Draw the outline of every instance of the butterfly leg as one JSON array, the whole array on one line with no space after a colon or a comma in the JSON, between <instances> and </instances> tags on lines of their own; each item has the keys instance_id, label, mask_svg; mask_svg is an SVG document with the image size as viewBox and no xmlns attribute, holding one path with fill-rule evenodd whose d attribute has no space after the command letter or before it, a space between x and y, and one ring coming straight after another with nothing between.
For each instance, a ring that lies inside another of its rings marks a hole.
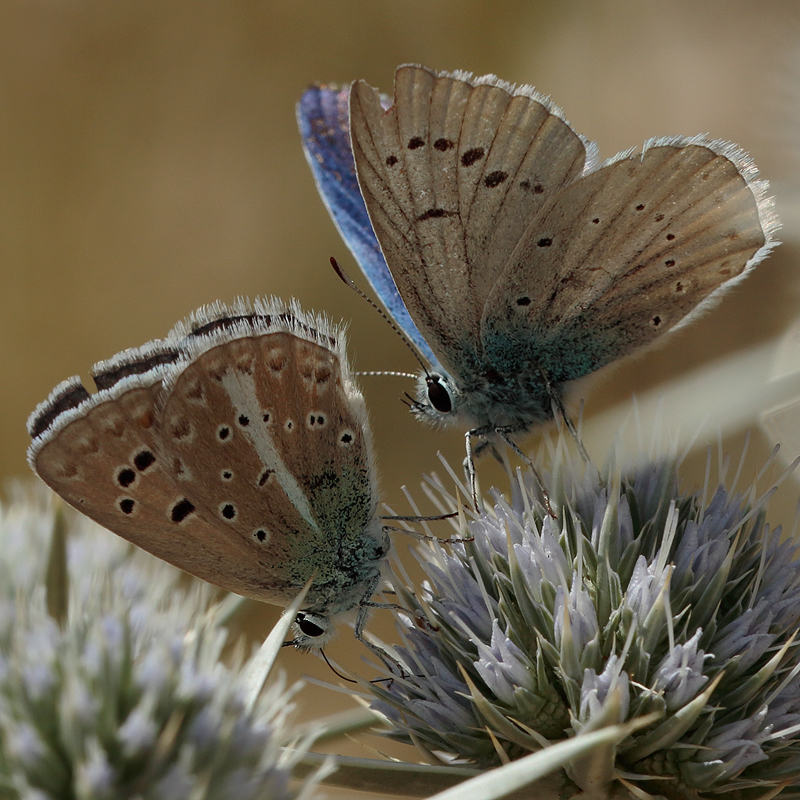
<instances>
[{"instance_id":1,"label":"butterfly leg","mask_svg":"<svg viewBox=\"0 0 800 800\"><path fill-rule=\"evenodd\" d=\"M546 389L551 401L555 406L566 425L569 432L576 443L581 458L587 463L591 463L591 459L570 416L565 409L560 393L553 384L545 370L540 368L540 372L545 383Z\"/></svg>"},{"instance_id":2,"label":"butterfly leg","mask_svg":"<svg viewBox=\"0 0 800 800\"><path fill-rule=\"evenodd\" d=\"M366 640L363 636L371 608L405 610L404 607L394 603L385 603L375 602L370 599L377 589L382 577L379 573L370 583L361 601L354 626L354 637L376 655L392 673L398 669L401 676L406 675L402 665L382 648Z\"/></svg>"},{"instance_id":3,"label":"butterfly leg","mask_svg":"<svg viewBox=\"0 0 800 800\"><path fill-rule=\"evenodd\" d=\"M473 437L485 437L490 431L485 428L478 428L465 432L466 457L464 463L468 478L474 508L478 512L482 510L482 505L479 501L477 486L477 479L475 465L475 457L476 453L473 448L472 441ZM489 443L484 441L479 447L480 450L484 449Z\"/></svg>"},{"instance_id":4,"label":"butterfly leg","mask_svg":"<svg viewBox=\"0 0 800 800\"><path fill-rule=\"evenodd\" d=\"M474 540L474 536L442 538L437 536L423 533L406 528L402 528L390 526L383 526L384 534L388 535L389 532L395 532L410 536L418 541L435 541L441 544L452 544L461 543ZM382 516L381 521L391 521L421 523L451 519L459 516L459 511L449 513L431 516L404 515Z\"/></svg>"},{"instance_id":5,"label":"butterfly leg","mask_svg":"<svg viewBox=\"0 0 800 800\"><path fill-rule=\"evenodd\" d=\"M549 493L542 479L533 462L518 446L513 440L509 434L514 431L502 428L497 428L495 431L512 450L519 456L532 472L537 483L542 493L543 503L548 514L552 519L557 519L557 515L554 511L550 502Z\"/></svg>"},{"instance_id":6,"label":"butterfly leg","mask_svg":"<svg viewBox=\"0 0 800 800\"><path fill-rule=\"evenodd\" d=\"M441 538L437 536L414 531L409 529L385 526L385 530L403 534L411 537L419 541L434 541L440 544L461 544L474 541L474 536L460 537ZM453 515L447 515L447 517L444 516L433 519L444 519Z\"/></svg>"}]
</instances>

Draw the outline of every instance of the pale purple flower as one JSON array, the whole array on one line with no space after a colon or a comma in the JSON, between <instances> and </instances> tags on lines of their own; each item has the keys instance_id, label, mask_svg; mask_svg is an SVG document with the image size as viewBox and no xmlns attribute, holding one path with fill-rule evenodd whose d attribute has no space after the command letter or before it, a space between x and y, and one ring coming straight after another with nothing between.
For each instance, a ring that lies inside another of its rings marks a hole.
<instances>
[{"instance_id":1,"label":"pale purple flower","mask_svg":"<svg viewBox=\"0 0 800 800\"><path fill-rule=\"evenodd\" d=\"M395 726L391 736L420 744L446 758L487 766L500 763L499 746L511 760L586 730L640 717L651 721L618 746L569 767L567 774L575 790L600 791L598 783L623 773L628 784L651 795L694 796L692 792L724 793L733 798L738 790L789 784L800 797L800 648L794 638L800 616L800 563L797 544L780 541L780 529L767 525L765 508L718 487L704 507L701 492L682 494L671 462L646 463L627 474L599 476L590 466L562 464L548 488L559 513L556 521L543 512L536 483L513 481L509 502L494 491L494 505L470 521L461 544L421 543L418 558L427 575L422 591L393 580L401 610L396 617L404 645L392 650L400 665L386 684L372 684L373 703Z\"/></svg>"}]
</instances>

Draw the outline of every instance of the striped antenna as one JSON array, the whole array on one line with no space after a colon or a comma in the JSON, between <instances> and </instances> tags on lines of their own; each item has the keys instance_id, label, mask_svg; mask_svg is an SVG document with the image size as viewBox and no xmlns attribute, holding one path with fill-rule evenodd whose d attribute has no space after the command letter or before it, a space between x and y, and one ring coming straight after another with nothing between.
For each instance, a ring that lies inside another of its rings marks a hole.
<instances>
[{"instance_id":1,"label":"striped antenna","mask_svg":"<svg viewBox=\"0 0 800 800\"><path fill-rule=\"evenodd\" d=\"M413 354L415 358L421 366L426 376L429 376L426 366L415 349L404 334L384 311L367 295L360 289L338 263L335 257L330 257L330 262L336 273L343 282L363 299L371 305L391 327L402 340ZM406 373L390 372L365 372L367 373L356 373L362 375L392 375L416 378L416 375L410 375Z\"/></svg>"}]
</instances>

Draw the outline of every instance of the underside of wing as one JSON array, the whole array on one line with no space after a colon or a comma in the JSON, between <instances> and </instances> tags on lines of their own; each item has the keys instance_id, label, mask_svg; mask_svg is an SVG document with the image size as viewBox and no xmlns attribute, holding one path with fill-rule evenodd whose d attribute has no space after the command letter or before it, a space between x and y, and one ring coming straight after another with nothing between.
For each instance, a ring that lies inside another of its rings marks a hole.
<instances>
[{"instance_id":1,"label":"underside of wing","mask_svg":"<svg viewBox=\"0 0 800 800\"><path fill-rule=\"evenodd\" d=\"M353 86L350 103L351 138L358 179L374 229L397 287L410 313L443 365L458 375L461 365L470 363L479 347L480 317L487 296L532 217L546 206L555 192L581 174L587 164L587 143L570 128L557 108L527 86L517 89L490 76L472 81L467 74L438 74L420 67L406 66L396 71L394 104L385 111L376 91L360 81Z\"/></svg>"},{"instance_id":2,"label":"underside of wing","mask_svg":"<svg viewBox=\"0 0 800 800\"><path fill-rule=\"evenodd\" d=\"M678 327L717 296L721 290L736 283L773 248L777 222L764 195L766 187L748 158L733 145L700 139L655 140L640 155L622 154L560 192L551 205L533 220L483 307L482 332L486 358L500 370L514 372L528 363L545 369L557 382L581 377Z\"/></svg>"},{"instance_id":3,"label":"underside of wing","mask_svg":"<svg viewBox=\"0 0 800 800\"><path fill-rule=\"evenodd\" d=\"M90 397L77 379L67 382L73 396L82 395L84 401L69 408L63 402L44 428L40 425L29 452L30 463L46 484L77 509L105 527L152 554L200 578L236 593L270 601L276 600L266 583L266 574L228 537L200 516L187 490L172 475L154 434L155 406L162 382L155 374L136 375L136 359L128 359L129 374L113 384L107 370L104 378L109 387ZM49 400L37 410L46 414Z\"/></svg>"},{"instance_id":4,"label":"underside of wing","mask_svg":"<svg viewBox=\"0 0 800 800\"><path fill-rule=\"evenodd\" d=\"M176 476L184 475L204 491L197 499L197 510L242 545L272 578L273 593L283 601L289 601L312 575L317 577L307 597L307 606L327 605L331 584L346 583L352 573L341 559L358 550L381 526L374 524L378 499L365 404L349 378L340 331L323 331L287 313L285 320L241 316L231 327L213 330L213 321L202 328L209 332L185 341L191 362L166 384L167 400L157 415L164 448L171 455Z\"/></svg>"}]
</instances>

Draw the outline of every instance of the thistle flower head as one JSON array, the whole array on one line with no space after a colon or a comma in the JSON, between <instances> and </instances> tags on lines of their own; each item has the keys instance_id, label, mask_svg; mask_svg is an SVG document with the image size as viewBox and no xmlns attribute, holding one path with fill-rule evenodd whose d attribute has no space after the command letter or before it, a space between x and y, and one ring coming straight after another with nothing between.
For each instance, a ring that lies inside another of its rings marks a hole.
<instances>
[{"instance_id":1,"label":"thistle flower head","mask_svg":"<svg viewBox=\"0 0 800 800\"><path fill-rule=\"evenodd\" d=\"M58 520L41 495L21 494L0 509L0 796L7 798L65 799L171 798L276 800L307 796L311 783L290 788L289 779L294 757L280 748L289 734L286 721L290 694L279 681L264 693L253 710L245 705L240 674L246 665L235 654L229 667L221 658L226 639L219 606L210 601L209 587L189 582L176 570L139 552L82 517L68 513L68 611L61 624L48 612L45 579L50 538Z\"/></svg>"},{"instance_id":2,"label":"thistle flower head","mask_svg":"<svg viewBox=\"0 0 800 800\"><path fill-rule=\"evenodd\" d=\"M562 464L548 482L559 518L548 517L537 500L537 485L527 477L514 482L509 501L495 492L492 506L461 527L463 542L447 546L427 540L419 545L418 559L428 579L416 589L398 567L393 581L404 611L397 618L403 645L392 651L401 666L389 682L370 684L374 706L394 724L393 736L423 749L428 755L491 767L581 733L651 714L653 720L617 746L567 765L565 781L585 791L601 792L623 782L631 790L674 798L699 797L720 793L739 798L786 784L800 785L800 650L795 640L800 609L800 565L795 544L780 541L780 530L769 527L763 501L718 487L707 502L702 492L681 493L673 460L649 462L622 474L610 466L603 476L582 464ZM440 482L431 481L442 509L458 507Z\"/></svg>"}]
</instances>

